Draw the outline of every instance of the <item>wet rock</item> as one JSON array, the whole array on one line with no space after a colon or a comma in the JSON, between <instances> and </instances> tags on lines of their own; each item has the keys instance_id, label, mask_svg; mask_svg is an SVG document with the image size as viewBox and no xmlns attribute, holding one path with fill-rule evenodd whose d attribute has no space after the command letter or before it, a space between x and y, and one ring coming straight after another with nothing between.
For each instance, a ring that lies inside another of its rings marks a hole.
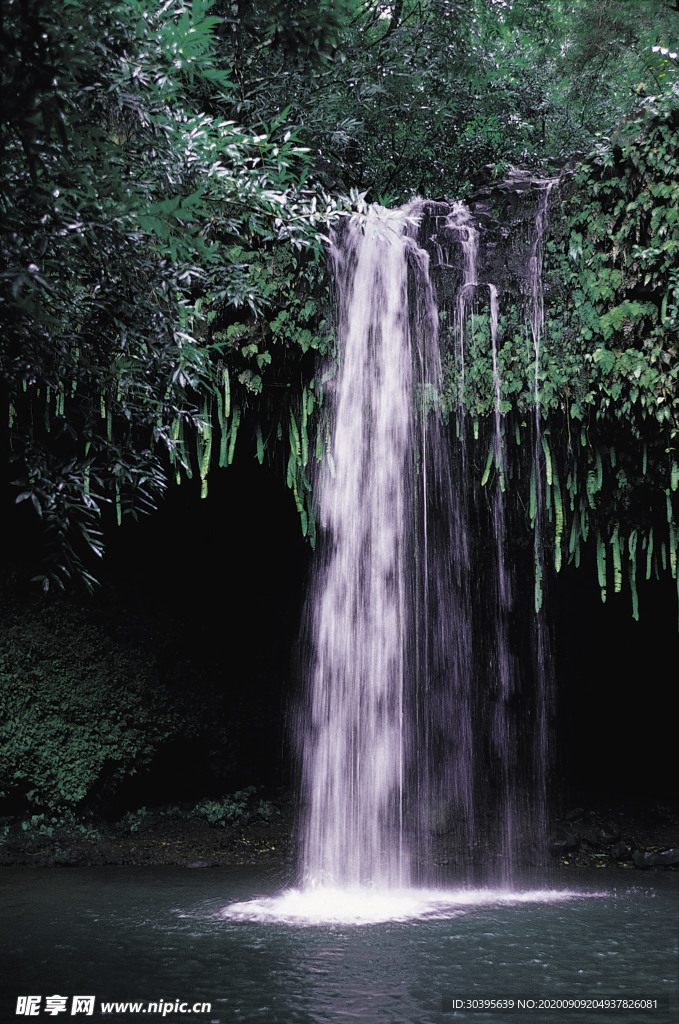
<instances>
[{"instance_id":1,"label":"wet rock","mask_svg":"<svg viewBox=\"0 0 679 1024\"><path fill-rule=\"evenodd\" d=\"M579 845L579 839L575 835L566 833L552 837L549 843L549 847L550 853L555 856L562 856L574 850L578 849Z\"/></svg>"},{"instance_id":2,"label":"wet rock","mask_svg":"<svg viewBox=\"0 0 679 1024\"><path fill-rule=\"evenodd\" d=\"M610 846L621 839L620 829L611 823L609 822L604 822L599 829L599 842L604 846Z\"/></svg>"},{"instance_id":3,"label":"wet rock","mask_svg":"<svg viewBox=\"0 0 679 1024\"><path fill-rule=\"evenodd\" d=\"M78 866L81 862L80 852L75 849L71 848L62 848L57 846L54 851L51 857L48 858L47 862L54 866Z\"/></svg>"},{"instance_id":4,"label":"wet rock","mask_svg":"<svg viewBox=\"0 0 679 1024\"><path fill-rule=\"evenodd\" d=\"M600 831L595 827L591 827L583 830L580 834L581 840L593 847L600 845Z\"/></svg>"},{"instance_id":5,"label":"wet rock","mask_svg":"<svg viewBox=\"0 0 679 1024\"><path fill-rule=\"evenodd\" d=\"M622 861L629 860L632 854L632 846L628 843L621 840L611 847L609 854L612 859L618 861Z\"/></svg>"},{"instance_id":6,"label":"wet rock","mask_svg":"<svg viewBox=\"0 0 679 1024\"><path fill-rule=\"evenodd\" d=\"M670 849L659 851L637 850L633 850L632 859L635 866L642 869L659 866L671 866L679 864L679 849Z\"/></svg>"}]
</instances>

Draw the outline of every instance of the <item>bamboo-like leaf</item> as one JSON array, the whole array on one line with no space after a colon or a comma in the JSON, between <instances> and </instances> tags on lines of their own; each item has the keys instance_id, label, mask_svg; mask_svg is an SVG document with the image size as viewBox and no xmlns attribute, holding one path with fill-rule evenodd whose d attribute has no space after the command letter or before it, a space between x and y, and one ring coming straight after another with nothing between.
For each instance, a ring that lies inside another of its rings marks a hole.
<instances>
[{"instance_id":1,"label":"bamboo-like leaf","mask_svg":"<svg viewBox=\"0 0 679 1024\"><path fill-rule=\"evenodd\" d=\"M306 407L304 404L302 412L302 416L300 428L301 452L301 457L302 465L306 466L308 462L309 444L308 445L307 422Z\"/></svg>"},{"instance_id":2,"label":"bamboo-like leaf","mask_svg":"<svg viewBox=\"0 0 679 1024\"><path fill-rule=\"evenodd\" d=\"M649 530L647 550L646 577L647 581L651 579L653 548L654 538L653 529L652 526Z\"/></svg>"},{"instance_id":3,"label":"bamboo-like leaf","mask_svg":"<svg viewBox=\"0 0 679 1024\"><path fill-rule=\"evenodd\" d=\"M229 435L229 441L227 457L227 464L231 465L234 455L236 442L240 420L240 410L239 406L234 406L233 412L231 418L231 425Z\"/></svg>"},{"instance_id":4,"label":"bamboo-like leaf","mask_svg":"<svg viewBox=\"0 0 679 1024\"><path fill-rule=\"evenodd\" d=\"M185 442L184 425L184 420L177 418L178 432L176 451L179 462L186 475L187 479L192 479L192 473L191 462ZM181 479L181 471L178 465L177 472L178 483Z\"/></svg>"},{"instance_id":5,"label":"bamboo-like leaf","mask_svg":"<svg viewBox=\"0 0 679 1024\"><path fill-rule=\"evenodd\" d=\"M629 573L632 602L632 614L635 621L639 621L639 614L638 597L636 577L637 573L637 560L636 558L638 531L634 528L630 534L628 542L629 554Z\"/></svg>"},{"instance_id":6,"label":"bamboo-like leaf","mask_svg":"<svg viewBox=\"0 0 679 1024\"><path fill-rule=\"evenodd\" d=\"M491 442L488 453L487 460L484 472L481 479L481 486L485 486L488 480L490 472L491 467L493 462L494 448L493 443Z\"/></svg>"},{"instance_id":7,"label":"bamboo-like leaf","mask_svg":"<svg viewBox=\"0 0 679 1024\"><path fill-rule=\"evenodd\" d=\"M264 452L264 443L262 433L261 423L258 420L256 427L256 456L260 466L263 462Z\"/></svg>"},{"instance_id":8,"label":"bamboo-like leaf","mask_svg":"<svg viewBox=\"0 0 679 1024\"><path fill-rule=\"evenodd\" d=\"M202 444L202 454L200 458L199 467L201 483L201 497L207 497L207 478L210 466L212 445L212 436L211 413L207 397L204 402L203 413Z\"/></svg>"},{"instance_id":9,"label":"bamboo-like leaf","mask_svg":"<svg viewBox=\"0 0 679 1024\"><path fill-rule=\"evenodd\" d=\"M579 517L574 516L571 525L569 537L569 556L573 556L575 552L579 547L580 537L580 530L579 532L580 521Z\"/></svg>"},{"instance_id":10,"label":"bamboo-like leaf","mask_svg":"<svg viewBox=\"0 0 679 1024\"><path fill-rule=\"evenodd\" d=\"M593 468L590 468L587 473L587 482L586 486L587 498L589 506L593 511L596 508L595 495L597 489L596 484L596 476Z\"/></svg>"},{"instance_id":11,"label":"bamboo-like leaf","mask_svg":"<svg viewBox=\"0 0 679 1024\"><path fill-rule=\"evenodd\" d=\"M605 546L599 531L597 530L596 538L597 558L597 568L598 580L601 592L602 603L606 601L606 561Z\"/></svg>"},{"instance_id":12,"label":"bamboo-like leaf","mask_svg":"<svg viewBox=\"0 0 679 1024\"><path fill-rule=\"evenodd\" d=\"M570 496L570 509L573 513L575 509L575 500L578 493L578 472L577 463L574 463L568 476L567 486Z\"/></svg>"},{"instance_id":13,"label":"bamboo-like leaf","mask_svg":"<svg viewBox=\"0 0 679 1024\"><path fill-rule=\"evenodd\" d=\"M230 415L231 409L230 381L228 368L224 366L223 373L224 410L224 418L228 419Z\"/></svg>"},{"instance_id":14,"label":"bamboo-like leaf","mask_svg":"<svg viewBox=\"0 0 679 1024\"><path fill-rule=\"evenodd\" d=\"M301 444L298 426L292 410L290 410L289 417L289 438L291 450L293 451L299 464L302 462L301 451Z\"/></svg>"},{"instance_id":15,"label":"bamboo-like leaf","mask_svg":"<svg viewBox=\"0 0 679 1024\"><path fill-rule=\"evenodd\" d=\"M545 456L545 460L546 478L548 486L551 486L552 482L552 460L548 440L546 435L542 435L542 445Z\"/></svg>"},{"instance_id":16,"label":"bamboo-like leaf","mask_svg":"<svg viewBox=\"0 0 679 1024\"><path fill-rule=\"evenodd\" d=\"M299 493L297 482L297 477L295 472L293 475L293 492L297 509L300 514L302 513L304 509L302 500Z\"/></svg>"},{"instance_id":17,"label":"bamboo-like leaf","mask_svg":"<svg viewBox=\"0 0 679 1024\"><path fill-rule=\"evenodd\" d=\"M220 444L218 462L219 468L225 468L228 464L228 457L230 434L228 429L222 429L220 439Z\"/></svg>"}]
</instances>

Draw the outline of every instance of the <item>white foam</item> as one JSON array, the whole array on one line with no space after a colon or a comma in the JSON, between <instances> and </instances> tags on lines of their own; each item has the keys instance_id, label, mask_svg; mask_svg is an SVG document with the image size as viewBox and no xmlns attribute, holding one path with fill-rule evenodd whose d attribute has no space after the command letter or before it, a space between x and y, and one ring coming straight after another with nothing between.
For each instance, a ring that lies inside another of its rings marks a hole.
<instances>
[{"instance_id":1,"label":"white foam","mask_svg":"<svg viewBox=\"0 0 679 1024\"><path fill-rule=\"evenodd\" d=\"M334 924L353 925L365 925L414 920L450 919L477 907L561 902L588 896L600 896L604 893L585 893L568 890L535 890L523 891L463 888L456 890L398 889L381 890L366 888L341 889L328 887L302 889L289 889L274 897L264 897L231 904L222 909L218 915L221 919L236 921L253 921L306 926Z\"/></svg>"}]
</instances>

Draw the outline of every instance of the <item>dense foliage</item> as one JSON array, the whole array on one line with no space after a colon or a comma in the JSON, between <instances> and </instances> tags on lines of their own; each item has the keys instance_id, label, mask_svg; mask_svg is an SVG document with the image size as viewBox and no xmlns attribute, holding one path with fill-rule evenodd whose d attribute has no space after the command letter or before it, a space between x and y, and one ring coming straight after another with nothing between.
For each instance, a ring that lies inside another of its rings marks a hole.
<instances>
[{"instance_id":1,"label":"dense foliage","mask_svg":"<svg viewBox=\"0 0 679 1024\"><path fill-rule=\"evenodd\" d=\"M151 5L133 1L99 9L75 1L49 8L37 1L4 4L2 31L3 96L0 261L1 362L13 476L21 486L18 500L28 502L44 522L52 550L38 576L45 587L73 576L93 581L88 552L102 552L102 513L110 505L119 519L155 508L171 469L206 480L210 459L212 411L221 434L221 464L232 460L241 409L262 389L261 379L272 356L254 338L209 327L229 319L225 311L244 306L257 318L276 290L275 276L284 276L288 290L300 248L318 249L316 198L302 190L308 158L280 117L252 131L226 118L233 86L215 56L214 19L204 3ZM302 352L314 341L281 330L276 341ZM295 298L276 296L283 308Z\"/></svg>"},{"instance_id":2,"label":"dense foliage","mask_svg":"<svg viewBox=\"0 0 679 1024\"><path fill-rule=\"evenodd\" d=\"M550 192L553 233L545 252L546 320L536 340L535 310L523 300L506 308L501 321L498 359L507 475L532 527L536 529L538 476L542 481L549 521L547 538L556 571L569 559L579 566L582 546L590 539L603 601L610 589L619 592L628 577L634 618L638 618L637 573L649 579L667 571L677 579L679 457L676 450L679 433L679 271L677 261L679 246L679 88L675 85L658 96L645 98L611 137L599 136L590 156ZM489 417L495 406L488 314L477 313L469 327L463 406L476 421ZM535 439L536 382L542 435ZM448 385L456 395L460 380L454 366ZM485 463L482 483L489 481L492 461L490 453ZM480 443L493 450L485 429ZM540 341L537 367L535 340Z\"/></svg>"},{"instance_id":3,"label":"dense foliage","mask_svg":"<svg viewBox=\"0 0 679 1024\"><path fill-rule=\"evenodd\" d=\"M414 0L292 4L285 0L125 2L95 8L79 0L48 7L37 0L3 0L1 29L3 178L0 182L0 360L13 494L42 525L43 545L34 577L46 588L74 579L93 583L107 524L154 509L171 479L196 478L205 496L210 466L228 466L243 434L259 462L272 452L295 496L304 532L314 539L311 463L326 449L316 354L332 352L331 308L321 237L341 211L371 198L398 203L413 194L464 196L482 179L500 178L510 162L544 170L591 146L603 123L625 125L609 144L603 137L576 177L566 255L550 254L562 297L549 305L541 400L556 435L558 415L589 428L583 452L608 464L608 422L647 444L642 476L662 493L673 462L660 458L676 414L671 344L676 316L672 168L674 51L667 47L679 36L679 10L671 0L473 0ZM530 402L531 343L520 324L506 324L504 416ZM599 535L606 537L642 499L629 496L635 474L619 463L607 474L614 506ZM477 318L478 360L469 370L468 407L479 417L493 410L481 319ZM643 169L630 146L637 126L644 138ZM650 280L630 284L642 260ZM581 465L578 480L590 480L590 465ZM652 438L643 416L656 418Z\"/></svg>"},{"instance_id":4,"label":"dense foliage","mask_svg":"<svg viewBox=\"0 0 679 1024\"><path fill-rule=\"evenodd\" d=\"M186 809L200 799L199 816L236 820L240 812L261 813L259 796L248 788L230 810L222 795L250 783L270 784L269 759L260 752L271 736L278 708L275 690L261 674L278 672L279 652L269 654L276 667L272 670L264 654L250 654L246 663L235 655L225 667L215 646L206 640L196 650L196 628L186 630L186 636L177 636L177 622L154 610L103 601L96 607L67 602L20 602L2 597L0 612L0 816L13 814L47 823L54 819L117 817L142 805L182 801ZM254 676L260 687L247 686Z\"/></svg>"}]
</instances>

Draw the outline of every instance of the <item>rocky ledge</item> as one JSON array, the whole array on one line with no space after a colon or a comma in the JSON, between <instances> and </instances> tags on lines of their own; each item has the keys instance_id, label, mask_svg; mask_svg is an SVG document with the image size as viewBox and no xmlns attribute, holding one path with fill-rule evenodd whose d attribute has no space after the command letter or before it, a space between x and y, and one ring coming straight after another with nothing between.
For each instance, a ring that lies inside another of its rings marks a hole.
<instances>
[{"instance_id":1,"label":"rocky ledge","mask_svg":"<svg viewBox=\"0 0 679 1024\"><path fill-rule=\"evenodd\" d=\"M204 822L170 817L159 812L147 814L134 831L116 825L100 826L88 836L60 829L50 835L30 834L18 827L6 827L4 841L0 847L0 865L71 866L123 865L134 866L169 865L197 868L264 863L294 863L296 846L294 824L285 809L274 821L214 828ZM679 870L679 814L666 807L635 809L605 806L595 809L575 807L553 818L549 848L551 864L565 868L583 867ZM440 865L458 863L455 851L447 849L447 836L440 836L435 859Z\"/></svg>"}]
</instances>

